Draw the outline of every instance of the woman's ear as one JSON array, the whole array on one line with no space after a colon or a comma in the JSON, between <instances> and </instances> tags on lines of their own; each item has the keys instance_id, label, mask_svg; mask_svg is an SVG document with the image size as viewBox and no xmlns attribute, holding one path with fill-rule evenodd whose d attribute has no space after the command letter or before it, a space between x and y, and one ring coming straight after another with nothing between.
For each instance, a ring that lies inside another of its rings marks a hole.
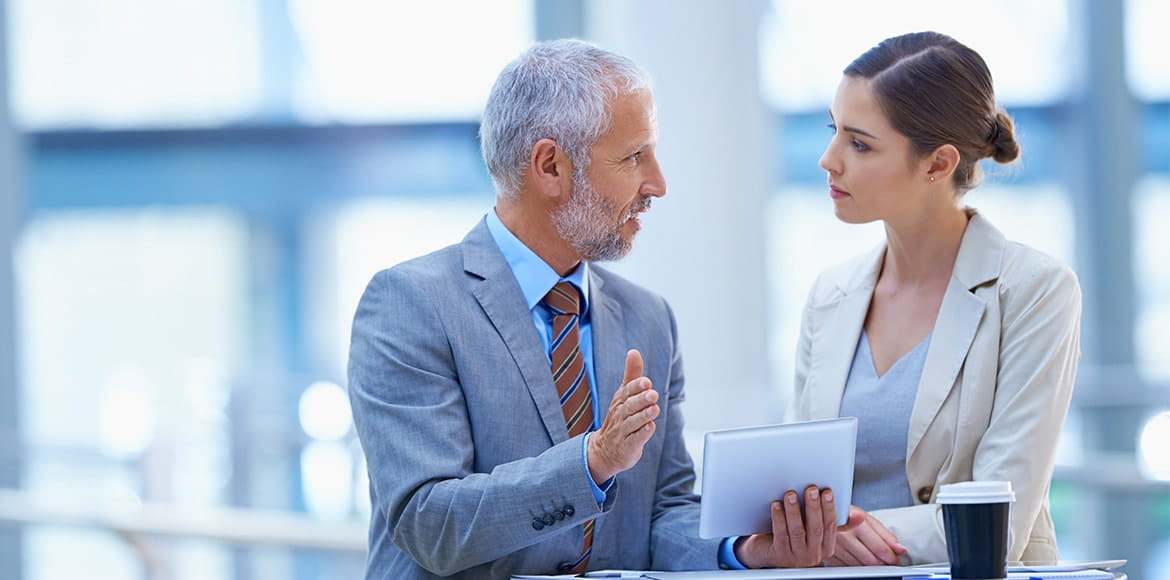
<instances>
[{"instance_id":1,"label":"woman's ear","mask_svg":"<svg viewBox=\"0 0 1170 580\"><path fill-rule=\"evenodd\" d=\"M532 149L528 171L531 177L536 192L543 197L558 197L570 190L572 168L571 163L557 143L551 139L542 139L536 143Z\"/></svg>"},{"instance_id":2,"label":"woman's ear","mask_svg":"<svg viewBox=\"0 0 1170 580\"><path fill-rule=\"evenodd\" d=\"M960 154L954 146L950 144L945 144L940 146L928 156L929 163L926 175L927 179L931 182L944 182L953 174L961 158Z\"/></svg>"}]
</instances>

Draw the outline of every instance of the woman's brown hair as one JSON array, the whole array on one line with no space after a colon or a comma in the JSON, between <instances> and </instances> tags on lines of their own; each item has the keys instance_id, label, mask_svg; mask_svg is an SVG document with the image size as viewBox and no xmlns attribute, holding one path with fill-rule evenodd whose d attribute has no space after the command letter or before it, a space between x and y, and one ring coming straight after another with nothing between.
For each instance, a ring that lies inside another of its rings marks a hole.
<instances>
[{"instance_id":1,"label":"woman's brown hair","mask_svg":"<svg viewBox=\"0 0 1170 580\"><path fill-rule=\"evenodd\" d=\"M857 58L844 71L845 75L868 79L880 105L894 129L908 138L919 156L928 154L944 144L952 144L960 152L960 161L954 172L954 180L961 194L979 185L977 161L989 157L1000 163L1009 163L1019 156L1020 148L1015 138L1013 120L996 105L991 74L983 58L973 50L945 34L927 31L907 34L886 39Z\"/></svg>"}]
</instances>

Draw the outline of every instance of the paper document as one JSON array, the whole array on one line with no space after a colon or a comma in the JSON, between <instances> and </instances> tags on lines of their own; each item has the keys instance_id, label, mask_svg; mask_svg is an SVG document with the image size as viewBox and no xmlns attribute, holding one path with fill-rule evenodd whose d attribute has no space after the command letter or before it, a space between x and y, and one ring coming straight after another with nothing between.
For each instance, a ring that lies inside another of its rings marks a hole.
<instances>
[{"instance_id":1,"label":"paper document","mask_svg":"<svg viewBox=\"0 0 1170 580\"><path fill-rule=\"evenodd\" d=\"M931 574L909 567L885 566L873 566L871 567L824 567L781 569L731 570L660 572L645 572L643 578L650 580L841 580L880 579L916 579L929 578Z\"/></svg>"},{"instance_id":2,"label":"paper document","mask_svg":"<svg viewBox=\"0 0 1170 580\"><path fill-rule=\"evenodd\" d=\"M871 567L823 567L788 569L731 570L679 571L674 572L652 571L610 570L588 572L582 577L591 578L626 578L650 580L787 580L888 579L893 580L912 579L916 580L930 578L932 574L910 567L880 566ZM534 580L580 578L582 576L526 575L514 575L512 580Z\"/></svg>"},{"instance_id":3,"label":"paper document","mask_svg":"<svg viewBox=\"0 0 1170 580\"><path fill-rule=\"evenodd\" d=\"M541 580L556 579L587 578L613 578L642 579L649 578L649 574L657 574L658 572L651 571L629 570L600 570L596 571L589 571L580 576L571 574L563 575L513 575L512 580Z\"/></svg>"},{"instance_id":4,"label":"paper document","mask_svg":"<svg viewBox=\"0 0 1170 580\"><path fill-rule=\"evenodd\" d=\"M624 578L650 580L815 580L854 579L950 580L949 574L936 568L928 570L918 567L877 566L873 567L834 567L758 570L720 570L669 572L655 571L609 570L588 572L582 576L566 575L514 575L512 580L562 580L578 578ZM1007 580L1112 580L1115 576L1109 571L1097 569L1064 570L1027 571L1010 571Z\"/></svg>"},{"instance_id":5,"label":"paper document","mask_svg":"<svg viewBox=\"0 0 1170 580\"><path fill-rule=\"evenodd\" d=\"M1089 580L1112 580L1114 576L1111 572L1100 570L1082 570L1078 571L1040 572L1013 572L1009 573L1009 580L1059 580L1066 579Z\"/></svg>"},{"instance_id":6,"label":"paper document","mask_svg":"<svg viewBox=\"0 0 1170 580\"><path fill-rule=\"evenodd\" d=\"M1046 572L1009 572L1006 580L1112 580L1114 577L1113 573L1102 570L1082 570L1078 571ZM937 573L928 577L933 580L949 580L951 575L943 573Z\"/></svg>"}]
</instances>

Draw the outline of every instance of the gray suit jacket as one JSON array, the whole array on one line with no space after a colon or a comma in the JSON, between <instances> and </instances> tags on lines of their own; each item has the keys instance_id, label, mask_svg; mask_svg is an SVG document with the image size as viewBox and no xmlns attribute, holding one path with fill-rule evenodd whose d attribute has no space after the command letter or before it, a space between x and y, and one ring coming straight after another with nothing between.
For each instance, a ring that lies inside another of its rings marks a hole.
<instances>
[{"instance_id":1,"label":"gray suit jacket","mask_svg":"<svg viewBox=\"0 0 1170 580\"><path fill-rule=\"evenodd\" d=\"M583 461L581 436L569 440L546 356L517 282L482 220L461 243L377 273L368 285L355 314L349 362L349 390L356 428L368 463L372 509L367 579L460 578L504 578L517 573L558 573L558 566L575 559L582 548L582 523L597 519L590 569L692 569L717 567L718 540L699 540L697 531L699 499L693 492L694 470L682 438L683 373L673 314L663 299L601 268L591 267L591 317L596 385L603 413L621 383L627 349L638 348L645 359L645 374L659 393L662 414L637 466L618 475L603 506L596 503ZM538 525L548 515L554 524Z\"/></svg>"}]
</instances>

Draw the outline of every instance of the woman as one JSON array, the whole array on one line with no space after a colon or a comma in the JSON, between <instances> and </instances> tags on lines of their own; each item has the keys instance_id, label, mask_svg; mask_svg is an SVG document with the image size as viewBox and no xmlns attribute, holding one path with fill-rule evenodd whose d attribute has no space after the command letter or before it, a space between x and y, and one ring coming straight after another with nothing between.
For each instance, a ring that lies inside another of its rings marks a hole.
<instances>
[{"instance_id":1,"label":"woman","mask_svg":"<svg viewBox=\"0 0 1170 580\"><path fill-rule=\"evenodd\" d=\"M977 185L979 159L1008 163L1020 155L1011 118L996 107L991 76L981 56L943 33L923 32L889 38L847 66L830 110L833 137L819 163L826 171L836 216L847 223L884 222L886 239L882 247L819 275L803 312L790 417L794 421L852 415L860 419L851 523L838 532L837 552L828 565L870 565L947 560L941 514L935 500L940 484L970 480L1009 480L1017 496L1011 510L1009 560L1056 560L1057 550L1047 499L1058 437L1067 412L1079 355L1080 288L1071 269L1037 250L1007 240L983 216L962 204L964 194Z\"/></svg>"}]
</instances>

